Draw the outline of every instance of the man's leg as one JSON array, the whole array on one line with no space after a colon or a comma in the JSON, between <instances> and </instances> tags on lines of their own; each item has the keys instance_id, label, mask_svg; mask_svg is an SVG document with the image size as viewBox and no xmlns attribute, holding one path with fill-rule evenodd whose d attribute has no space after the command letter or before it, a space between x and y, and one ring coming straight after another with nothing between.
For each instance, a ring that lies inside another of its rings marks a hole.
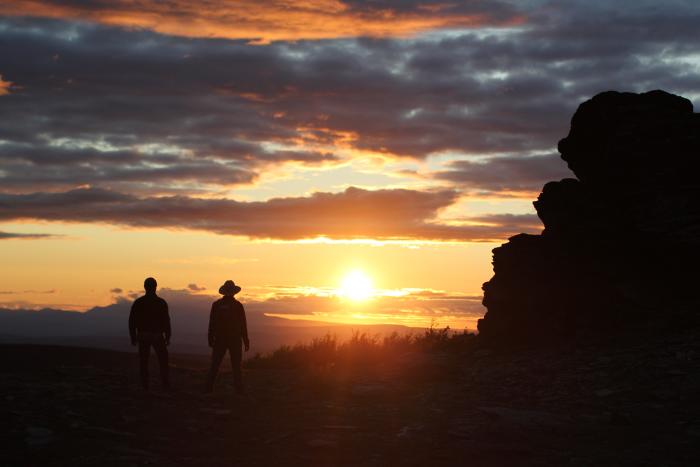
<instances>
[{"instance_id":1,"label":"man's leg","mask_svg":"<svg viewBox=\"0 0 700 467\"><path fill-rule=\"evenodd\" d=\"M162 385L164 389L168 389L170 385L169 378L169 369L168 352L165 343L164 339L162 337L154 340L153 346L159 362L161 381Z\"/></svg>"},{"instance_id":2,"label":"man's leg","mask_svg":"<svg viewBox=\"0 0 700 467\"><path fill-rule=\"evenodd\" d=\"M149 341L141 340L139 342L139 351L140 371L140 375L142 387L146 390L150 389L149 388L149 367L150 348L151 344Z\"/></svg>"},{"instance_id":3,"label":"man's leg","mask_svg":"<svg viewBox=\"0 0 700 467\"><path fill-rule=\"evenodd\" d=\"M206 392L212 392L215 380L218 373L219 367L224 357L225 353L227 349L226 346L219 343L216 343L213 348L212 353L211 365L209 373L207 379L206 387L205 388Z\"/></svg>"},{"instance_id":4,"label":"man's leg","mask_svg":"<svg viewBox=\"0 0 700 467\"><path fill-rule=\"evenodd\" d=\"M234 385L235 389L237 393L243 393L244 391L241 366L242 354L241 342L239 341L230 345L229 350L233 375Z\"/></svg>"}]
</instances>

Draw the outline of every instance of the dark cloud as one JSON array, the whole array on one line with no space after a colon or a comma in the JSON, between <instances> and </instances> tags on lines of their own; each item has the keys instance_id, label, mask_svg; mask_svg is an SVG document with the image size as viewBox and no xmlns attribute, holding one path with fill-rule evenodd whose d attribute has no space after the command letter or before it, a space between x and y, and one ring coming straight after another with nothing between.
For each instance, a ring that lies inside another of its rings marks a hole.
<instances>
[{"instance_id":1,"label":"dark cloud","mask_svg":"<svg viewBox=\"0 0 700 467\"><path fill-rule=\"evenodd\" d=\"M471 0L467 2L445 2L441 0L342 0L343 4L348 6L352 10L376 13L386 11L390 11L395 13L408 12L420 13L428 15L433 14L447 15L472 14L486 15L494 19L499 19L503 21L511 20L517 16L516 10L507 2L488 0Z\"/></svg>"},{"instance_id":2,"label":"dark cloud","mask_svg":"<svg viewBox=\"0 0 700 467\"><path fill-rule=\"evenodd\" d=\"M53 234L35 233L26 233L6 232L0 231L0 240L6 240L19 239L26 240L47 239L51 239L59 237L59 236Z\"/></svg>"},{"instance_id":3,"label":"dark cloud","mask_svg":"<svg viewBox=\"0 0 700 467\"><path fill-rule=\"evenodd\" d=\"M121 294L123 293L123 289L119 288L112 288L111 290L110 288L110 293L115 294Z\"/></svg>"},{"instance_id":4,"label":"dark cloud","mask_svg":"<svg viewBox=\"0 0 700 467\"><path fill-rule=\"evenodd\" d=\"M22 290L16 291L8 290L0 291L0 295L4 295L25 294L55 294L57 290L53 289L49 289L51 290Z\"/></svg>"},{"instance_id":5,"label":"dark cloud","mask_svg":"<svg viewBox=\"0 0 700 467\"><path fill-rule=\"evenodd\" d=\"M486 215L469 217L467 221L474 223L480 223L486 225L500 227L506 226L512 234L519 232L539 232L542 228L541 220L534 214L488 214Z\"/></svg>"},{"instance_id":6,"label":"dark cloud","mask_svg":"<svg viewBox=\"0 0 700 467\"><path fill-rule=\"evenodd\" d=\"M661 88L696 99L700 92L695 55L700 43L698 3L677 1L666 5L640 0L633 9L603 2L530 2L541 6L527 11L527 23L511 28L454 30L409 38L363 38L340 40L276 42L268 46L251 46L242 41L168 36L141 29L123 29L81 22L10 17L0 20L0 72L4 83L14 83L0 99L0 191L7 193L57 192L57 199L82 186L135 195L110 203L115 215L85 214L84 219L139 225L143 222L121 214L163 203L157 224L170 227L166 213L172 209L173 217L195 228L257 236L296 237L311 230L337 232L327 223L316 230L281 215L292 227L243 227L182 214L172 205L177 198L193 211L209 212L199 204L241 204L230 200L196 201L191 195L216 195L223 187L254 183L268 169L279 164L341 164L336 148L369 150L395 157L422 159L445 152L464 159L434 173L437 183L451 182L465 192L477 190L498 192L537 190L540 182L561 177L561 163L534 154L550 152L568 129L568 120L581 101L607 88L634 91ZM454 2L447 5L418 2L356 2L345 4L360 16L378 9L429 15L455 15L481 12L498 20L514 17L512 3ZM431 225L429 216L407 222L419 238L476 238L488 235L465 235L464 227ZM407 235L407 228L388 228L385 235ZM491 162L468 159L472 154L495 156ZM67 220L80 216L58 209ZM33 218L55 218L47 210ZM184 198L154 197L163 194L182 194ZM315 222L304 212L303 222ZM275 199L262 209L280 204ZM105 193L92 191L98 200Z\"/></svg>"},{"instance_id":7,"label":"dark cloud","mask_svg":"<svg viewBox=\"0 0 700 467\"><path fill-rule=\"evenodd\" d=\"M196 284L196 283L192 283L187 286L188 290L195 292L203 291L206 290L206 287L201 287Z\"/></svg>"},{"instance_id":8,"label":"dark cloud","mask_svg":"<svg viewBox=\"0 0 700 467\"><path fill-rule=\"evenodd\" d=\"M132 151L102 151L94 149L69 148L58 148L37 144L24 148L9 144L0 148L0 155L3 161L3 185L4 190L51 189L62 189L83 185L97 185L126 188L133 190L145 190L152 186L166 191L186 182L202 184L225 185L247 184L253 181L258 175L253 172L230 165L225 162L202 159L198 160L190 158L164 154L149 156L140 155Z\"/></svg>"},{"instance_id":9,"label":"dark cloud","mask_svg":"<svg viewBox=\"0 0 700 467\"><path fill-rule=\"evenodd\" d=\"M57 190L88 185L150 192L195 191L206 185L228 186L253 182L260 171L271 165L291 162L309 165L338 162L338 157L327 151L299 146L300 132L279 123L273 112L248 97L248 93L231 92L241 82L277 82L269 91L263 87L253 92L268 94L284 87L284 65L273 51L214 41L191 41L164 37L144 32L129 32L46 21L30 22L19 20L4 22L0 37L0 70L7 69L22 82L21 93L4 96L0 116L5 123L0 131L0 157L3 167L0 177L5 191ZM267 69L276 69L282 74L272 79L263 79ZM28 55L38 57L34 62L25 60ZM100 61L99 69L89 65Z\"/></svg>"},{"instance_id":10,"label":"dark cloud","mask_svg":"<svg viewBox=\"0 0 700 467\"><path fill-rule=\"evenodd\" d=\"M573 176L558 154L546 154L548 155L524 156L495 157L480 161L461 160L452 162L448 166L449 170L436 172L432 175L436 178L446 180L475 191L494 192L524 192L528 194L539 191L546 182Z\"/></svg>"},{"instance_id":11,"label":"dark cloud","mask_svg":"<svg viewBox=\"0 0 700 467\"><path fill-rule=\"evenodd\" d=\"M436 218L440 210L453 204L460 196L456 190L446 190L425 192L401 189L370 191L351 187L340 193L315 193L308 197L275 198L264 202L241 202L228 199L205 199L180 196L162 197L141 197L98 189L79 189L61 193L0 194L0 221L31 219L76 222L104 222L138 227L203 230L223 234L263 238L292 240L323 236L338 239L369 238L388 239L487 241L506 238L512 231L513 225L490 223L486 225L448 225L439 223Z\"/></svg>"}]
</instances>

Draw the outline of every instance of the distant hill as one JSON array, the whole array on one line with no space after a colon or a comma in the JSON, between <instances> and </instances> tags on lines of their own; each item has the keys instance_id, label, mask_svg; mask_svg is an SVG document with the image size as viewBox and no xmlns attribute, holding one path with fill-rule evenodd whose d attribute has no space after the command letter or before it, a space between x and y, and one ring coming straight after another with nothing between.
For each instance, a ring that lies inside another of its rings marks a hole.
<instances>
[{"instance_id":1,"label":"distant hill","mask_svg":"<svg viewBox=\"0 0 700 467\"><path fill-rule=\"evenodd\" d=\"M39 310L19 309L0 309L0 342L69 345L124 350L130 347L128 332L128 318L131 302L125 299L121 299L113 304L103 307L95 307L85 312L78 312L47 308ZM254 309L247 312L251 342L251 355L257 352L268 352L282 345L290 345L330 333L344 340L355 330L372 334L407 333L418 329L395 325L347 325L310 321L297 321L267 316L260 311ZM170 311L173 330L172 350L182 353L208 353L206 334L209 316L208 309L209 297L201 297L202 303L176 306L172 306Z\"/></svg>"}]
</instances>

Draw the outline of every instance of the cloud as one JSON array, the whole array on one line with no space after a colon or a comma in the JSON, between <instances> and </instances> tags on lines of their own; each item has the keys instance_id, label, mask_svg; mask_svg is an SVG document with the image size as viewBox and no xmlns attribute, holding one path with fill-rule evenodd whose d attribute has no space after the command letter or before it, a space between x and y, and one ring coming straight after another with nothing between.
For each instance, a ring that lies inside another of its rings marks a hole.
<instances>
[{"instance_id":1,"label":"cloud","mask_svg":"<svg viewBox=\"0 0 700 467\"><path fill-rule=\"evenodd\" d=\"M57 290L53 289L49 289L51 290L28 290L14 291L10 290L0 291L0 294L4 295L27 294L55 294Z\"/></svg>"},{"instance_id":2,"label":"cloud","mask_svg":"<svg viewBox=\"0 0 700 467\"><path fill-rule=\"evenodd\" d=\"M456 323L463 327L465 323L475 323L478 318L482 317L485 310L481 304L481 295L456 294L438 290L422 289L401 290L399 294L378 296L373 299L361 302L350 301L324 291L317 293L310 293L305 287L285 290L272 290L261 296L246 294L238 298L243 301L251 326L261 326L273 324L265 316L285 317L289 319L304 319L314 321L337 322L353 322L360 324L363 318L367 324L387 323L414 326L429 326L432 320L443 326ZM159 292L168 302L172 310L188 310L194 314L207 317L211 302L221 297L199 294L189 289L181 290L164 288ZM278 325L290 325L295 322L283 320L274 323Z\"/></svg>"},{"instance_id":3,"label":"cloud","mask_svg":"<svg viewBox=\"0 0 700 467\"><path fill-rule=\"evenodd\" d=\"M0 157L4 163L0 177L3 191L61 190L83 186L96 186L145 193L210 192L226 187L256 182L260 172L274 166L289 164L316 166L341 163L340 158L327 148L305 144L293 124L281 124L270 110L228 89L243 81L260 81L266 69L275 69L274 81L286 75L279 53L264 52L260 57L243 45L174 39L143 32L130 32L56 22L0 19L0 69L6 68L24 85L17 92L4 97L8 102L0 108L0 117L5 123L0 131ZM47 57L47 61L28 62L25 54ZM107 61L102 53L107 49L116 51ZM89 66L96 60L102 60L99 70Z\"/></svg>"},{"instance_id":4,"label":"cloud","mask_svg":"<svg viewBox=\"0 0 700 467\"><path fill-rule=\"evenodd\" d=\"M437 217L440 211L457 201L460 195L456 190L422 191L398 189L372 191L351 187L340 193L315 193L307 197L276 198L261 202L244 202L227 199L205 199L180 196L164 197L138 197L121 193L97 189L79 189L60 193L0 194L0 221L27 219L75 222L103 222L137 227L202 230L220 234L245 236L255 238L291 240L319 237L343 239L363 238L380 239L479 241L491 241L508 237L514 226L496 223L476 225L450 225L439 223Z\"/></svg>"},{"instance_id":5,"label":"cloud","mask_svg":"<svg viewBox=\"0 0 700 467\"><path fill-rule=\"evenodd\" d=\"M528 196L535 192L539 192L546 182L573 176L558 154L546 154L544 155L495 157L481 161L462 160L450 162L448 166L449 170L439 171L432 174L433 177L451 182L466 190L482 191L491 193L506 192L521 192Z\"/></svg>"},{"instance_id":6,"label":"cloud","mask_svg":"<svg viewBox=\"0 0 700 467\"><path fill-rule=\"evenodd\" d=\"M10 88L12 87L13 83L8 81L3 80L3 78L1 74L0 77L0 96L6 95L10 93Z\"/></svg>"},{"instance_id":7,"label":"cloud","mask_svg":"<svg viewBox=\"0 0 700 467\"><path fill-rule=\"evenodd\" d=\"M0 231L0 240L11 240L16 239L27 240L48 239L52 239L61 237L53 234L35 233L24 233L6 232Z\"/></svg>"},{"instance_id":8,"label":"cloud","mask_svg":"<svg viewBox=\"0 0 700 467\"><path fill-rule=\"evenodd\" d=\"M176 187L188 183L192 183L228 186L252 183L257 177L256 173L218 161L208 160L193 160L187 157L171 156L152 157L127 154L122 151L105 151L57 148L38 145L26 150L18 150L7 146L2 149L2 156L5 161L3 169L7 175L3 178L5 189L37 187L57 189L82 185L102 185L143 191L151 187L164 187L160 191L165 191L164 186Z\"/></svg>"},{"instance_id":9,"label":"cloud","mask_svg":"<svg viewBox=\"0 0 700 467\"><path fill-rule=\"evenodd\" d=\"M201 287L194 283L192 283L187 286L188 290L195 292L203 291L206 290L206 287Z\"/></svg>"},{"instance_id":10,"label":"cloud","mask_svg":"<svg viewBox=\"0 0 700 467\"><path fill-rule=\"evenodd\" d=\"M567 130L567 121L581 100L606 89L642 90L661 87L680 93L700 95L692 53L700 43L695 30L700 10L689 6L657 10L648 6L612 16L601 15L599 6L571 4L566 8L556 3L530 14L528 27L494 31L469 30L407 40L372 39L284 42L265 47L252 47L236 41L179 38L137 29L122 30L93 24L4 17L0 31L0 67L6 80L22 86L4 98L0 114L5 190L30 191L44 187L57 190L86 185L153 192L206 190L255 182L267 167L290 163L320 165L342 162L341 151L365 151L419 159L440 153L516 155L552 149ZM358 2L351 10L370 11L375 3ZM419 2L399 3L404 9L422 11ZM89 66L99 60L100 68Z\"/></svg>"},{"instance_id":11,"label":"cloud","mask_svg":"<svg viewBox=\"0 0 700 467\"><path fill-rule=\"evenodd\" d=\"M110 288L110 293L115 294L121 294L123 293L123 289L119 288L112 288L111 290Z\"/></svg>"},{"instance_id":12,"label":"cloud","mask_svg":"<svg viewBox=\"0 0 700 467\"><path fill-rule=\"evenodd\" d=\"M188 265L211 265L220 266L237 264L258 262L259 258L240 258L220 256L182 256L175 258L171 257L159 259L157 263L165 264Z\"/></svg>"},{"instance_id":13,"label":"cloud","mask_svg":"<svg viewBox=\"0 0 700 467\"><path fill-rule=\"evenodd\" d=\"M490 226L501 227L505 226L513 235L517 232L539 232L542 228L541 220L534 214L486 214L488 215L474 216L466 219L470 222Z\"/></svg>"},{"instance_id":14,"label":"cloud","mask_svg":"<svg viewBox=\"0 0 700 467\"><path fill-rule=\"evenodd\" d=\"M484 311L480 296L455 295L440 291L415 290L405 294L393 296L389 295L381 296L362 302L353 302L334 296L324 296L304 294L287 294L263 300L246 301L246 308L273 316L310 320L333 322L341 322L351 320L359 324L363 320L368 323L388 323L419 327L428 327L432 323L438 326L475 327L476 320L483 316Z\"/></svg>"},{"instance_id":15,"label":"cloud","mask_svg":"<svg viewBox=\"0 0 700 467\"><path fill-rule=\"evenodd\" d=\"M383 37L392 36L406 36L429 30L450 27L469 27L507 25L522 21L522 16L505 1L478 1L447 3L433 0L390 2L347 0L311 0L303 2L240 0L211 0L197 4L184 0L158 1L154 0L97 2L65 1L58 3L45 0L16 0L0 5L0 14L26 16L35 16L90 21L133 29L148 28L163 34L193 37L240 39L257 43L285 40L320 39L361 36Z\"/></svg>"},{"instance_id":16,"label":"cloud","mask_svg":"<svg viewBox=\"0 0 700 467\"><path fill-rule=\"evenodd\" d=\"M76 2L53 3L58 20L21 17L0 18L0 67L4 82L15 83L0 105L0 192L58 199L88 186L98 205L104 193L131 195L109 203L113 216L90 211L83 217L64 206L28 217L148 226L150 221L129 213L153 213L153 226L193 228L260 238L302 238L328 231L330 235L376 235L423 238L502 238L507 232L476 223L444 226L433 220L438 209L424 211L391 224L376 217L358 216L358 222L375 221L379 227L348 228L352 223L322 223L319 229L303 224L317 219L302 211L299 222L280 216L286 227L267 226L255 215L252 221L221 219L219 205L239 211L254 207L221 198L231 188L263 182L275 168L291 166L320 170L352 163L353 159L377 155L411 169L426 159L431 170L421 186L443 192L446 185L467 194L482 191L504 196L538 190L543 181L559 178L564 166L551 154L580 101L610 88L635 91L662 88L696 99L700 98L696 56L700 8L692 1L663 6L642 0L629 9L602 2L554 2L528 12L526 25L495 29L454 29L406 38L382 37L280 42L261 47L234 40L170 36L143 28L113 28L94 17L94 23L70 20L87 10ZM371 15L389 10L392 15L455 16L481 12L500 21L513 18L510 8L481 2L453 2L448 6L418 2L356 2L342 3L348 15ZM140 7L161 8L148 2L110 3L92 3L94 13ZM26 217L27 205L3 205L3 218ZM267 200L258 212L276 214L280 200ZM297 185L302 193L314 189L312 176ZM34 2L38 15L48 3ZM295 197L291 207L305 204ZM171 206L182 199L183 207Z\"/></svg>"}]
</instances>

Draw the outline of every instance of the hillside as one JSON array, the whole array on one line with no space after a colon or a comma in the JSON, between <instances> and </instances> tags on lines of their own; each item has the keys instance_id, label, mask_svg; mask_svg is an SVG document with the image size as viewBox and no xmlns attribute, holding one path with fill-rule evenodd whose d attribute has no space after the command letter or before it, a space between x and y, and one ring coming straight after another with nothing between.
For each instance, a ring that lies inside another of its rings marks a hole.
<instances>
[{"instance_id":1,"label":"hillside","mask_svg":"<svg viewBox=\"0 0 700 467\"><path fill-rule=\"evenodd\" d=\"M385 358L294 369L260 365L245 371L250 397L231 396L230 373L224 374L213 397L201 395L206 358L174 356L173 389L170 393L143 393L138 389L135 354L77 348L8 345L0 347L1 428L4 439L3 465L108 466L339 465L596 465L675 466L696 465L700 457L700 417L698 360L700 343L693 335L679 335L650 342L552 351L540 350L500 353L471 344L449 350L408 351Z\"/></svg>"}]
</instances>

